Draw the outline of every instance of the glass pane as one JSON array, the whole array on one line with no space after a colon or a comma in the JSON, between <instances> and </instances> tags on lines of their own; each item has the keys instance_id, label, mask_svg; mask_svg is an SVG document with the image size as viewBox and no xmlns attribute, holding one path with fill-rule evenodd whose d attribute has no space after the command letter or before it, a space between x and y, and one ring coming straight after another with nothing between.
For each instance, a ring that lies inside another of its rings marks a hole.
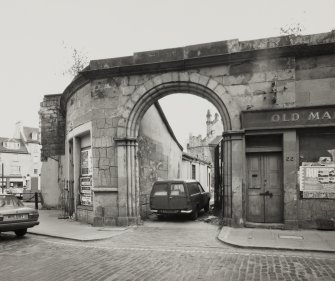
<instances>
[{"instance_id":1,"label":"glass pane","mask_svg":"<svg viewBox=\"0 0 335 281\"><path fill-rule=\"evenodd\" d=\"M171 184L170 189L170 195L173 196L185 196L185 192L183 184Z\"/></svg>"},{"instance_id":2,"label":"glass pane","mask_svg":"<svg viewBox=\"0 0 335 281\"><path fill-rule=\"evenodd\" d=\"M167 189L168 185L165 183L160 183L162 184L158 184L154 185L154 188L153 195L158 196L166 196L167 194Z\"/></svg>"},{"instance_id":3,"label":"glass pane","mask_svg":"<svg viewBox=\"0 0 335 281\"><path fill-rule=\"evenodd\" d=\"M199 190L200 188L200 192L205 192L201 185L199 183L198 186Z\"/></svg>"}]
</instances>

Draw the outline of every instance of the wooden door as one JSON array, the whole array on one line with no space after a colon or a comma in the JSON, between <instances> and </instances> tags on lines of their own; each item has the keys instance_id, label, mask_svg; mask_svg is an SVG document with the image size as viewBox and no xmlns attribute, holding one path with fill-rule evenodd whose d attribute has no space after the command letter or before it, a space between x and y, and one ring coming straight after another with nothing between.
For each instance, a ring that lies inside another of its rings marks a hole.
<instances>
[{"instance_id":1,"label":"wooden door","mask_svg":"<svg viewBox=\"0 0 335 281\"><path fill-rule=\"evenodd\" d=\"M280 153L267 153L265 154L250 154L247 158L248 179L247 190L247 220L251 222L268 223L278 223L282 222L283 216L283 202L282 179L282 157Z\"/></svg>"}]
</instances>

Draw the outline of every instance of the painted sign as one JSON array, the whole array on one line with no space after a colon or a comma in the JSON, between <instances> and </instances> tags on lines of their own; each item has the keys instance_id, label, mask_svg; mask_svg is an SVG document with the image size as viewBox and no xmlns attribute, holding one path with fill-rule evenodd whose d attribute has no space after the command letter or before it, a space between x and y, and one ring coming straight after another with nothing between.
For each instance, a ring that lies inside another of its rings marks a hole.
<instances>
[{"instance_id":1,"label":"painted sign","mask_svg":"<svg viewBox=\"0 0 335 281\"><path fill-rule=\"evenodd\" d=\"M335 199L335 166L333 163L332 165L322 166L300 166L299 172L300 186L300 190L302 193L303 198L318 198L331 199Z\"/></svg>"},{"instance_id":2,"label":"painted sign","mask_svg":"<svg viewBox=\"0 0 335 281\"><path fill-rule=\"evenodd\" d=\"M320 125L335 125L335 107L326 106L328 107L313 107L281 109L252 111L242 111L242 124L243 128L248 129L262 129L283 128L314 127Z\"/></svg>"}]
</instances>

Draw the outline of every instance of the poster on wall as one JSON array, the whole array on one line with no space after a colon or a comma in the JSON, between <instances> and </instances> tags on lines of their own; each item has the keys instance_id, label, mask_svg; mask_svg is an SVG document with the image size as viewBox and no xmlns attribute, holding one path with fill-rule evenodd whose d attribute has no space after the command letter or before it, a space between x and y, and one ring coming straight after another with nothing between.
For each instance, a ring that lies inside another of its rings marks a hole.
<instances>
[{"instance_id":1,"label":"poster on wall","mask_svg":"<svg viewBox=\"0 0 335 281\"><path fill-rule=\"evenodd\" d=\"M88 175L92 174L92 155L90 147L89 149L83 149L81 152L81 164L80 162L81 170L81 175Z\"/></svg>"},{"instance_id":2,"label":"poster on wall","mask_svg":"<svg viewBox=\"0 0 335 281\"><path fill-rule=\"evenodd\" d=\"M306 165L300 166L299 173L300 186L300 190L303 198L316 198L331 199L335 199L335 164L330 164L332 165L320 166Z\"/></svg>"},{"instance_id":3,"label":"poster on wall","mask_svg":"<svg viewBox=\"0 0 335 281\"><path fill-rule=\"evenodd\" d=\"M92 196L89 194L87 194L81 193L80 196L81 205L89 206L92 205Z\"/></svg>"},{"instance_id":4,"label":"poster on wall","mask_svg":"<svg viewBox=\"0 0 335 281\"><path fill-rule=\"evenodd\" d=\"M80 180L80 189L81 193L90 194L91 194L92 182L92 178L90 177L81 177Z\"/></svg>"}]
</instances>

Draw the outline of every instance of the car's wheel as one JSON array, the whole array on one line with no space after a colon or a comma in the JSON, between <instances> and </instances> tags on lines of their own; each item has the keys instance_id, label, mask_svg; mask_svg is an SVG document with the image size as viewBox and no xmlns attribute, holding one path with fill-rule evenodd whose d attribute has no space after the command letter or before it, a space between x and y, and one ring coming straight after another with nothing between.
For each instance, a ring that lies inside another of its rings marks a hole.
<instances>
[{"instance_id":1,"label":"car's wheel","mask_svg":"<svg viewBox=\"0 0 335 281\"><path fill-rule=\"evenodd\" d=\"M209 200L206 205L204 207L204 211L207 212L208 212L210 207Z\"/></svg>"},{"instance_id":2,"label":"car's wheel","mask_svg":"<svg viewBox=\"0 0 335 281\"><path fill-rule=\"evenodd\" d=\"M24 236L27 232L27 229L21 229L13 231L15 232L16 236L20 237Z\"/></svg>"},{"instance_id":3,"label":"car's wheel","mask_svg":"<svg viewBox=\"0 0 335 281\"><path fill-rule=\"evenodd\" d=\"M191 215L191 219L193 220L196 220L198 217L198 207L197 207L192 211Z\"/></svg>"}]
</instances>

